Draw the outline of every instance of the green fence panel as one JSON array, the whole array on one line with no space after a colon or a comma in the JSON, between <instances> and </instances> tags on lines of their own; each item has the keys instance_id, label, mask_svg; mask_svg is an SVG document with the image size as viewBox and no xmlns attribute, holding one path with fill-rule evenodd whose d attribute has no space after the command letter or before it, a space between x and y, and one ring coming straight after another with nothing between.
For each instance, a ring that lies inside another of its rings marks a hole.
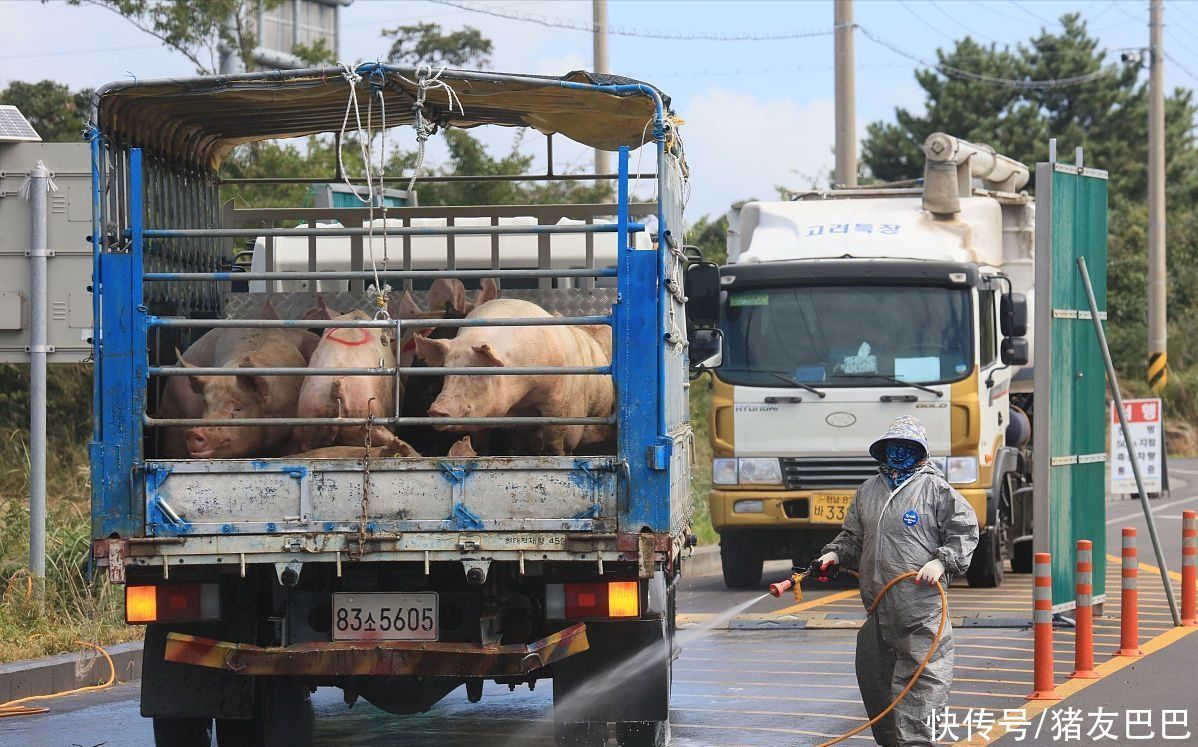
<instances>
[{"instance_id":1,"label":"green fence panel","mask_svg":"<svg viewBox=\"0 0 1198 747\"><path fill-rule=\"evenodd\" d=\"M1053 605L1058 612L1075 606L1076 541L1083 538L1093 542L1093 592L1098 602L1106 593L1105 459L1107 414L1105 369L1076 260L1086 258L1100 313L1106 315L1108 175L1103 171L1056 163L1037 166L1036 240L1034 474L1034 551L1052 553Z\"/></svg>"}]
</instances>

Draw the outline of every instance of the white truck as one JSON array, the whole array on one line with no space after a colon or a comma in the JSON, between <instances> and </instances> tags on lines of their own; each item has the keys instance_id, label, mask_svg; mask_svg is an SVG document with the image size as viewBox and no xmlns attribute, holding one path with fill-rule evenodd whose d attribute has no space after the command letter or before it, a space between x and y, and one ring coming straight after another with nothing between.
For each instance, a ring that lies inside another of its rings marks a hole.
<instances>
[{"instance_id":1,"label":"white truck","mask_svg":"<svg viewBox=\"0 0 1198 747\"><path fill-rule=\"evenodd\" d=\"M729 588L758 585L764 559L789 558L805 564L838 530L857 487L877 469L867 447L898 415L915 415L927 426L932 456L975 509L983 534L967 579L974 586L999 586L1008 556L1015 571L1031 571L1030 415L1031 381L1028 297L1033 293L1034 203L1026 190L1028 167L983 147L937 132L925 142L925 177L921 182L797 193L791 200L741 203L730 212L727 265L721 268L724 363L714 376L710 434L714 454L711 517L720 536L724 578Z\"/></svg>"}]
</instances>

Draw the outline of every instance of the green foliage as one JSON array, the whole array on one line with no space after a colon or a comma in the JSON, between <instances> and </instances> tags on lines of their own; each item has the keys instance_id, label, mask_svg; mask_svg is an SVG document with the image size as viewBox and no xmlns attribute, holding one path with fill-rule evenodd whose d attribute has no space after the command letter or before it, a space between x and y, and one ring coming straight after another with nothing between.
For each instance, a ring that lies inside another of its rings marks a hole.
<instances>
[{"instance_id":1,"label":"green foliage","mask_svg":"<svg viewBox=\"0 0 1198 747\"><path fill-rule=\"evenodd\" d=\"M687 231L687 243L696 246L702 253L704 259L723 266L727 261L727 242L726 237L728 226L727 214L723 214L713 221L709 216L700 217Z\"/></svg>"},{"instance_id":2,"label":"green foliage","mask_svg":"<svg viewBox=\"0 0 1198 747\"><path fill-rule=\"evenodd\" d=\"M413 67L420 64L426 64L435 67L466 67L484 69L490 64L489 56L493 50L492 42L481 34L476 28L467 26L447 34L442 32L440 25L435 23L420 23L413 25L406 25L381 31L383 37L392 37L392 43L387 55L387 62Z\"/></svg>"},{"instance_id":3,"label":"green foliage","mask_svg":"<svg viewBox=\"0 0 1198 747\"><path fill-rule=\"evenodd\" d=\"M1110 173L1109 299L1110 339L1116 364L1126 376L1142 378L1146 321L1146 287L1147 97L1136 68L1128 65L1085 84L1047 89L1017 89L944 75L934 70L919 70L915 77L925 92L926 113L918 115L899 107L894 121L869 124L861 153L872 177L888 181L920 177L924 166L920 146L931 132L942 131L973 141L989 143L1005 154L1030 165L1047 159L1048 139L1055 136L1068 153L1075 145L1084 147L1086 162ZM1192 207L1198 186L1198 156L1192 127L1198 110L1191 91L1178 89L1166 100L1166 136L1168 200L1169 302L1171 329L1190 330L1198 318L1198 219ZM937 53L939 64L999 77L1021 80L1061 79L1099 71L1113 65L1078 15L1063 15L1059 34L1043 30L1027 43L1011 48L981 45L968 37ZM1179 368L1198 363L1198 347L1185 336L1171 334L1170 367Z\"/></svg>"},{"instance_id":4,"label":"green foliage","mask_svg":"<svg viewBox=\"0 0 1198 747\"><path fill-rule=\"evenodd\" d=\"M692 530L701 545L717 544L718 536L711 523L710 507L712 448L709 436L709 415L711 382L710 375L705 375L691 383L690 394L691 418L695 441L695 452L691 475L691 482L694 505L694 513L692 521Z\"/></svg>"},{"instance_id":5,"label":"green foliage","mask_svg":"<svg viewBox=\"0 0 1198 747\"><path fill-rule=\"evenodd\" d=\"M12 80L7 87L0 92L0 104L15 105L28 120L45 142L82 142L83 131L90 114L92 90L86 89L73 93L66 85L50 80L45 80L35 83Z\"/></svg>"}]
</instances>

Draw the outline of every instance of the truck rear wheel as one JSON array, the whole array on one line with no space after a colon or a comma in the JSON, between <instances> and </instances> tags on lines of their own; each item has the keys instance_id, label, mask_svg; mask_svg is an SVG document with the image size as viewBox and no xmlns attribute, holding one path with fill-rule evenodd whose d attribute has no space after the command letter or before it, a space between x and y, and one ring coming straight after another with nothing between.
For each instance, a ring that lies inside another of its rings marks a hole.
<instances>
[{"instance_id":1,"label":"truck rear wheel","mask_svg":"<svg viewBox=\"0 0 1198 747\"><path fill-rule=\"evenodd\" d=\"M1003 542L995 525L986 528L981 534L966 576L969 586L975 588L994 588L1001 585L1003 578L1003 561L1002 554Z\"/></svg>"},{"instance_id":2,"label":"truck rear wheel","mask_svg":"<svg viewBox=\"0 0 1198 747\"><path fill-rule=\"evenodd\" d=\"M554 728L555 743L560 747L602 747L606 740L607 724L600 722L559 722L555 721Z\"/></svg>"},{"instance_id":3,"label":"truck rear wheel","mask_svg":"<svg viewBox=\"0 0 1198 747\"><path fill-rule=\"evenodd\" d=\"M764 563L764 555L754 544L749 534L729 532L721 535L720 548L722 572L726 587L733 589L755 588L760 586Z\"/></svg>"},{"instance_id":4,"label":"truck rear wheel","mask_svg":"<svg viewBox=\"0 0 1198 747\"><path fill-rule=\"evenodd\" d=\"M259 683L253 717L248 719L216 719L217 744L221 747L306 747L314 742L314 716L308 687L303 681L292 678L277 677L269 678L263 677ZM206 740L203 747L209 747Z\"/></svg>"},{"instance_id":5,"label":"truck rear wheel","mask_svg":"<svg viewBox=\"0 0 1198 747\"><path fill-rule=\"evenodd\" d=\"M652 721L648 722L623 722L617 724L617 742L622 747L663 747L668 744L670 737L670 725L668 721Z\"/></svg>"},{"instance_id":6,"label":"truck rear wheel","mask_svg":"<svg viewBox=\"0 0 1198 747\"><path fill-rule=\"evenodd\" d=\"M212 719L167 717L154 717L153 722L153 728L155 743L159 747L210 747L212 736L213 723Z\"/></svg>"}]
</instances>

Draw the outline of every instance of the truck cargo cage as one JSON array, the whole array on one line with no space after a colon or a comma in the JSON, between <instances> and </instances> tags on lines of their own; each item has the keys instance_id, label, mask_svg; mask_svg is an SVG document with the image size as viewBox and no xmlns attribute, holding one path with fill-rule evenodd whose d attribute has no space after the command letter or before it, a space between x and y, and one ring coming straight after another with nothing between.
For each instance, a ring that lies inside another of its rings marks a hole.
<instances>
[{"instance_id":1,"label":"truck cargo cage","mask_svg":"<svg viewBox=\"0 0 1198 747\"><path fill-rule=\"evenodd\" d=\"M92 447L93 537L183 540L169 552L175 563L199 555L222 562L277 561L298 549L329 558L350 552L382 559L460 557L460 532L495 530L509 534L479 539L496 559L570 552L562 543L520 534L544 530L594 533L676 533L690 518L690 486L670 477L690 460L684 296L675 291L683 272L681 203L686 169L660 92L642 83L602 84L565 79L448 71L441 78L460 89L461 113L430 88L424 116L442 126L525 125L619 151L614 204L516 206L238 209L220 203L219 161L239 143L336 131L351 88L386 100L387 127L412 123L410 85L420 71L373 63L360 66L352 83L338 68L253 74L195 81L133 81L97 91L91 138L94 189L95 431ZM393 411L366 418L161 418L155 408L162 384L177 376L389 376L398 395L401 381L448 375L505 375L612 376L616 401L611 417L516 416L457 419L404 415L397 395ZM605 324L614 331L610 366L440 368L400 364L353 368L182 366L173 355L209 328L386 329L399 341L414 330ZM160 458L155 436L165 428L335 425L404 427L442 424L490 426L613 425L615 443L599 455L314 459L293 456L229 459ZM555 316L511 319L431 318L301 319L320 292L344 311L375 310L368 287L381 282L418 299L437 278L496 279L502 297L533 300ZM629 149L652 142L656 147L656 201L630 202ZM233 240L254 239L251 267L235 265ZM588 113L617 120L614 129L596 131L584 122ZM436 241L444 261L434 268L418 242ZM278 318L261 318L265 299L277 304ZM599 244L608 235L616 240L610 253Z\"/></svg>"}]
</instances>

